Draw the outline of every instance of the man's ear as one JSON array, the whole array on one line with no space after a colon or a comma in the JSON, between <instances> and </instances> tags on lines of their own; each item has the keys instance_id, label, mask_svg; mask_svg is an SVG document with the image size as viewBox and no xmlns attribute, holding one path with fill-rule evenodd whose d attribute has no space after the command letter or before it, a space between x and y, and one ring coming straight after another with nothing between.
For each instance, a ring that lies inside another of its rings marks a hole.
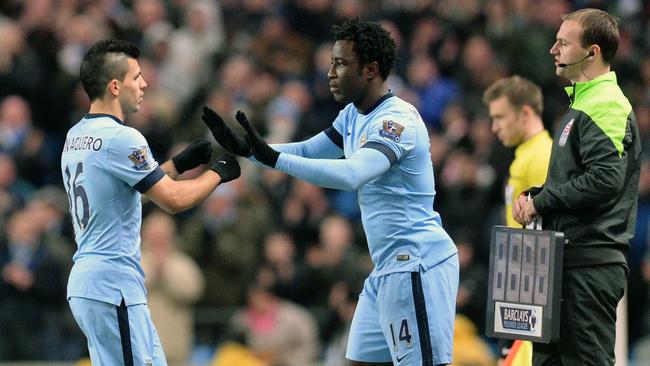
<instances>
[{"instance_id":1,"label":"man's ear","mask_svg":"<svg viewBox=\"0 0 650 366\"><path fill-rule=\"evenodd\" d=\"M534 113L534 112L531 106L527 105L523 105L520 110L520 112L526 121L527 121L531 118Z\"/></svg>"},{"instance_id":2,"label":"man's ear","mask_svg":"<svg viewBox=\"0 0 650 366\"><path fill-rule=\"evenodd\" d=\"M379 65L378 62L374 61L369 63L364 66L364 70L365 76L367 80L371 80L380 75Z\"/></svg>"},{"instance_id":3,"label":"man's ear","mask_svg":"<svg viewBox=\"0 0 650 366\"><path fill-rule=\"evenodd\" d=\"M114 96L118 96L120 91L120 84L118 80L116 79L112 79L108 84L107 88L110 93Z\"/></svg>"}]
</instances>

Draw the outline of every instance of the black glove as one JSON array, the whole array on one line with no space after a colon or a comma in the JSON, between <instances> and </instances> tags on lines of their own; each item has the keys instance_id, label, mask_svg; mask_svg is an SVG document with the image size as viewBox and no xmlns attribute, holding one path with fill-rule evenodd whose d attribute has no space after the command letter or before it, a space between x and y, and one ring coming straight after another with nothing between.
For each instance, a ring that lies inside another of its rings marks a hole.
<instances>
[{"instance_id":1,"label":"black glove","mask_svg":"<svg viewBox=\"0 0 650 366\"><path fill-rule=\"evenodd\" d=\"M213 163L211 169L220 175L222 184L235 179L239 177L241 173L240 167L238 162L235 157L231 155L226 153L218 157Z\"/></svg>"},{"instance_id":2,"label":"black glove","mask_svg":"<svg viewBox=\"0 0 650 366\"><path fill-rule=\"evenodd\" d=\"M236 118L242 127L246 130L247 134L245 138L246 143L252 148L252 152L256 159L262 163L274 168L279 157L280 153L269 146L266 141L262 138L256 130L250 123L245 114L239 110L236 114Z\"/></svg>"},{"instance_id":3,"label":"black glove","mask_svg":"<svg viewBox=\"0 0 650 366\"><path fill-rule=\"evenodd\" d=\"M212 148L211 144L208 140L201 138L194 140L182 151L171 158L172 161L178 173L181 174L186 171L194 168L202 164L209 162L212 154Z\"/></svg>"},{"instance_id":4,"label":"black glove","mask_svg":"<svg viewBox=\"0 0 650 366\"><path fill-rule=\"evenodd\" d=\"M203 110L202 119L207 126L218 143L226 150L231 153L239 156L248 157L252 154L250 146L242 139L236 136L225 123L223 119L214 111L210 108L204 105Z\"/></svg>"}]
</instances>

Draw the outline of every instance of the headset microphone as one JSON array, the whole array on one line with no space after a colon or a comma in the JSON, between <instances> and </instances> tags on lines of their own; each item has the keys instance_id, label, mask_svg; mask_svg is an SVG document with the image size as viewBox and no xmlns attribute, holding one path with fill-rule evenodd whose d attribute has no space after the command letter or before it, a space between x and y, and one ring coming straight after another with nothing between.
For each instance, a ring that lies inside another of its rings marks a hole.
<instances>
[{"instance_id":1,"label":"headset microphone","mask_svg":"<svg viewBox=\"0 0 650 366\"><path fill-rule=\"evenodd\" d=\"M586 56L575 62L566 64L567 63L560 63L559 62L558 67L566 68L564 67L572 66L576 64L580 63L587 59L589 57L594 56L594 51L592 50Z\"/></svg>"}]
</instances>

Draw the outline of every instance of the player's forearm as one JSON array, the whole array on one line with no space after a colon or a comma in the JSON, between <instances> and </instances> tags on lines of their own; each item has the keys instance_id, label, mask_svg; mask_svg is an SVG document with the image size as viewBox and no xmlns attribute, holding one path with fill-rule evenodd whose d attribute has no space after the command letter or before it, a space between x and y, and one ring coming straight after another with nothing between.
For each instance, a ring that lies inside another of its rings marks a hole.
<instances>
[{"instance_id":1,"label":"player's forearm","mask_svg":"<svg viewBox=\"0 0 650 366\"><path fill-rule=\"evenodd\" d=\"M178 188L176 191L176 198L178 203L178 207L180 211L186 210L195 206L209 195L221 182L221 178L217 173L212 170L207 170L197 178L185 181L176 181Z\"/></svg>"},{"instance_id":2,"label":"player's forearm","mask_svg":"<svg viewBox=\"0 0 650 366\"><path fill-rule=\"evenodd\" d=\"M282 144L271 144L271 147L280 152L307 158L318 159L335 159L343 156L343 150L336 145L323 131L307 140L301 142Z\"/></svg>"},{"instance_id":3,"label":"player's forearm","mask_svg":"<svg viewBox=\"0 0 650 366\"><path fill-rule=\"evenodd\" d=\"M171 159L160 165L160 166L166 175L173 179L177 178L180 175L176 169L176 168L172 160Z\"/></svg>"},{"instance_id":4,"label":"player's forearm","mask_svg":"<svg viewBox=\"0 0 650 366\"><path fill-rule=\"evenodd\" d=\"M167 212L172 214L184 211L195 206L212 192L221 183L221 177L214 171L208 170L195 179L189 180L173 181L161 182L154 186L147 194L150 199ZM167 177L163 179L172 180Z\"/></svg>"},{"instance_id":5,"label":"player's forearm","mask_svg":"<svg viewBox=\"0 0 650 366\"><path fill-rule=\"evenodd\" d=\"M303 180L321 187L352 191L356 190L362 185L385 172L390 168L390 164L387 158L379 151L372 149L360 149L348 159L310 159L288 154L280 154L276 167L276 169Z\"/></svg>"},{"instance_id":6,"label":"player's forearm","mask_svg":"<svg viewBox=\"0 0 650 366\"><path fill-rule=\"evenodd\" d=\"M177 178L179 175L172 160L168 160L167 162L163 163L160 167L166 175L173 179ZM150 198L146 195L142 195L141 198L141 204L144 204L150 201Z\"/></svg>"}]
</instances>

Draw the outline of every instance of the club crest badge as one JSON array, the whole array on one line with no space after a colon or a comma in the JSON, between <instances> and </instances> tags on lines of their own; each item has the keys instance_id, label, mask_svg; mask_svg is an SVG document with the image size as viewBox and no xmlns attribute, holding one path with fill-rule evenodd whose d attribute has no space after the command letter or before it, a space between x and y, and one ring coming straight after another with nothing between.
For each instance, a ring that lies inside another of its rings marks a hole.
<instances>
[{"instance_id":1,"label":"club crest badge","mask_svg":"<svg viewBox=\"0 0 650 366\"><path fill-rule=\"evenodd\" d=\"M148 150L145 146L141 148L133 151L128 157L134 165L132 166L137 170L149 170L151 166L149 158Z\"/></svg>"},{"instance_id":2,"label":"club crest badge","mask_svg":"<svg viewBox=\"0 0 650 366\"><path fill-rule=\"evenodd\" d=\"M379 132L380 136L384 138L389 139L395 142L400 142L401 138L401 134L404 130L404 126L403 126L398 123L391 120L384 120L382 129Z\"/></svg>"},{"instance_id":3,"label":"club crest badge","mask_svg":"<svg viewBox=\"0 0 650 366\"><path fill-rule=\"evenodd\" d=\"M559 146L565 146L566 143L573 124L575 119L571 119L564 128L558 142Z\"/></svg>"}]
</instances>

